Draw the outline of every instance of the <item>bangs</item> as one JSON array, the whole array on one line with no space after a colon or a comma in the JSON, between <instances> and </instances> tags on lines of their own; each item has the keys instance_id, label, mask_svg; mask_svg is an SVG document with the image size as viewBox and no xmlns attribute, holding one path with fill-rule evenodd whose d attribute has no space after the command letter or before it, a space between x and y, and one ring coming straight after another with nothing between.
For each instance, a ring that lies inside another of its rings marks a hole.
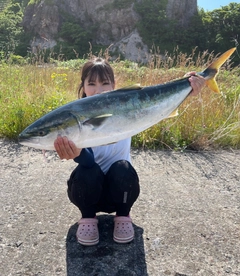
<instances>
[{"instance_id":1,"label":"bangs","mask_svg":"<svg viewBox=\"0 0 240 276\"><path fill-rule=\"evenodd\" d=\"M91 69L87 75L87 78L88 76L90 82L95 82L97 78L100 82L109 81L113 83L114 83L114 78L108 68L109 67L107 67L100 63L96 63Z\"/></svg>"}]
</instances>

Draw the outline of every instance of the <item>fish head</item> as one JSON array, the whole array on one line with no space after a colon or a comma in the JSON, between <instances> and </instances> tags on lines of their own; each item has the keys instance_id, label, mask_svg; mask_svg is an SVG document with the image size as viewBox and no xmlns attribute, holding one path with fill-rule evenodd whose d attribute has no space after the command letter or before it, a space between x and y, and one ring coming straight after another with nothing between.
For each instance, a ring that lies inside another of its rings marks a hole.
<instances>
[{"instance_id":1,"label":"fish head","mask_svg":"<svg viewBox=\"0 0 240 276\"><path fill-rule=\"evenodd\" d=\"M18 139L20 144L38 149L51 150L55 150L54 143L55 139L59 136L67 136L70 140L75 141L79 137L79 133L81 128L80 123L77 118L72 112L68 111L61 111L55 110L45 115L30 125L20 133Z\"/></svg>"}]
</instances>

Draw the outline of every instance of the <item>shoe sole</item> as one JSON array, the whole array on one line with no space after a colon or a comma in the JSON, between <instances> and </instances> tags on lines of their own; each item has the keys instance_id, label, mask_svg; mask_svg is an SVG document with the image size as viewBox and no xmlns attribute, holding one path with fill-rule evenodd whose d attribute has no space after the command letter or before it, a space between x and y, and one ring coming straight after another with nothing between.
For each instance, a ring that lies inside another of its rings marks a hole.
<instances>
[{"instance_id":1,"label":"shoe sole","mask_svg":"<svg viewBox=\"0 0 240 276\"><path fill-rule=\"evenodd\" d=\"M115 242L120 243L127 243L131 242L134 238L134 236L133 236L126 238L119 238L115 236L114 235L113 239Z\"/></svg>"},{"instance_id":2,"label":"shoe sole","mask_svg":"<svg viewBox=\"0 0 240 276\"><path fill-rule=\"evenodd\" d=\"M81 240L77 238L78 243L80 243L82 245L86 246L90 246L97 245L99 243L99 239L97 239L89 241L85 240Z\"/></svg>"}]
</instances>

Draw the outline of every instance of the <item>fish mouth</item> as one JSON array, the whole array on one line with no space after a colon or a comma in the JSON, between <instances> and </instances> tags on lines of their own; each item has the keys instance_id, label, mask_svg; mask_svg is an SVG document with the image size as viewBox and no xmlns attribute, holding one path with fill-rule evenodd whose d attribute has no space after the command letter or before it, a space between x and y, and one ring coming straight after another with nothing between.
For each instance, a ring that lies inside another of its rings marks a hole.
<instances>
[{"instance_id":1,"label":"fish mouth","mask_svg":"<svg viewBox=\"0 0 240 276\"><path fill-rule=\"evenodd\" d=\"M19 134L18 138L18 142L23 145L36 144L40 143L39 142L39 138L28 137L26 134L21 134L23 133Z\"/></svg>"}]
</instances>

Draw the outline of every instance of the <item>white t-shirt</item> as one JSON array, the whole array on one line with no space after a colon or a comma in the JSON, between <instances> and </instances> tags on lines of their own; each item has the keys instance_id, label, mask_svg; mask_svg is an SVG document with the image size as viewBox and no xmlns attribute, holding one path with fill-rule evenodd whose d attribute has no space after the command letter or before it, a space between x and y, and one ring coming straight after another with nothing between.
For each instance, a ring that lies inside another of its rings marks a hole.
<instances>
[{"instance_id":1,"label":"white t-shirt","mask_svg":"<svg viewBox=\"0 0 240 276\"><path fill-rule=\"evenodd\" d=\"M95 162L101 167L101 168L105 175L113 163L119 160L126 160L130 162L131 162L130 153L131 142L131 138L128 138L115 143L108 145L103 146L93 147L92 148L94 155Z\"/></svg>"}]
</instances>

